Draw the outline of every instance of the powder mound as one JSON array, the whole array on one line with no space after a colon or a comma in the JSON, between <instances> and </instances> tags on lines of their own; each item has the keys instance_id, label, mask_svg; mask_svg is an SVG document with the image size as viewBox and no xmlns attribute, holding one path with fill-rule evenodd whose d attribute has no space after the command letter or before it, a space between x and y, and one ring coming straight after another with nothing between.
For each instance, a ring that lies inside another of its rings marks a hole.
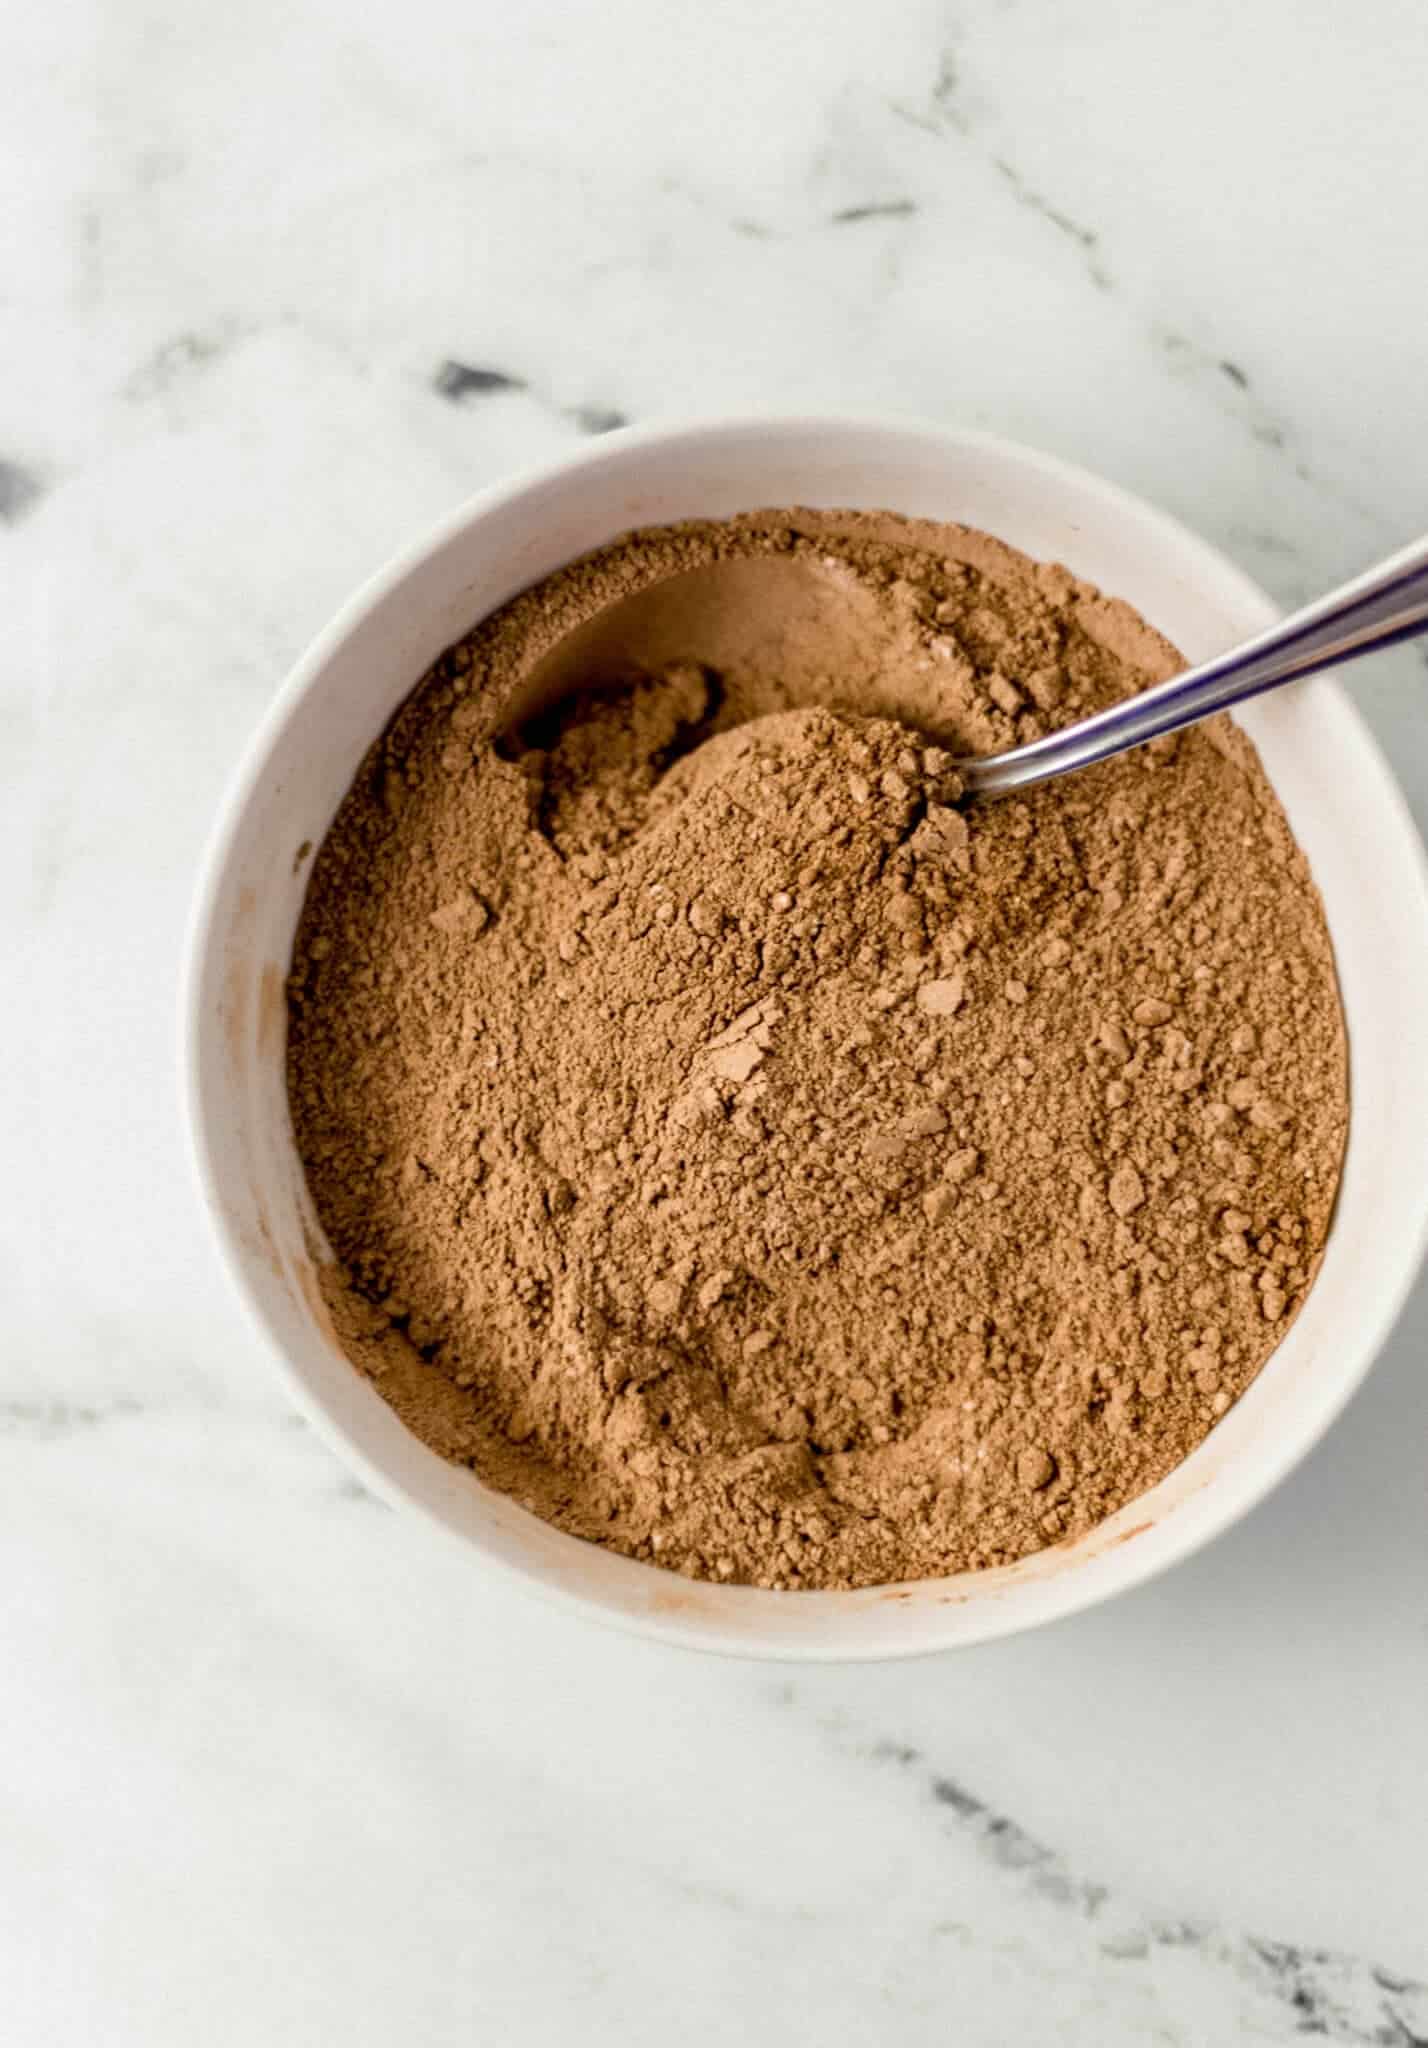
<instances>
[{"instance_id":1,"label":"powder mound","mask_svg":"<svg viewBox=\"0 0 1428 2048\"><path fill-rule=\"evenodd\" d=\"M289 1086L299 1146L335 1260L324 1285L347 1352L425 1441L569 1531L696 1576L786 1587L865 1585L1003 1563L1085 1530L1171 1470L1252 1378L1308 1289L1327 1231L1347 1117L1344 1044L1329 943L1314 888L1251 748L1228 724L1205 728L1017 800L961 809L952 755L1015 743L1174 671L1175 653L1121 605L980 535L872 516L788 512L635 534L527 592L442 659L373 750L315 864L290 979Z\"/></svg>"}]
</instances>

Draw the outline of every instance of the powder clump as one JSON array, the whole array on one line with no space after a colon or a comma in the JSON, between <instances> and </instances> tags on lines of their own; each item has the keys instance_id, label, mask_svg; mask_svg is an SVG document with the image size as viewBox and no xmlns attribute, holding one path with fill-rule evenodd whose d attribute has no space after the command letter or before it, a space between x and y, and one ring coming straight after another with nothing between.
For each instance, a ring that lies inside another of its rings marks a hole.
<instances>
[{"instance_id":1,"label":"powder clump","mask_svg":"<svg viewBox=\"0 0 1428 2048\"><path fill-rule=\"evenodd\" d=\"M865 1585L1005 1563L1088 1528L1171 1470L1247 1385L1304 1297L1325 1241L1346 1123L1345 1049L1330 946L1312 881L1249 743L1223 720L1020 798L961 809L953 756L1016 744L1173 672L1176 654L1124 606L979 534L873 515L782 512L634 534L527 591L440 660L375 747L316 859L290 977L289 1088L302 1159L335 1260L323 1283L347 1352L425 1441L568 1531L695 1576L790 1588Z\"/></svg>"}]
</instances>

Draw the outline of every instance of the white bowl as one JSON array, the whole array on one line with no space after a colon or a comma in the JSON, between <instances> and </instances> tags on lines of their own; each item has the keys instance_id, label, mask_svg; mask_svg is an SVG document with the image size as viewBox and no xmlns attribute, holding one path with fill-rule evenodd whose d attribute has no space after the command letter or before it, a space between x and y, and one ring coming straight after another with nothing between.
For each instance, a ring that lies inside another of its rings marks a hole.
<instances>
[{"instance_id":1,"label":"white bowl","mask_svg":"<svg viewBox=\"0 0 1428 2048\"><path fill-rule=\"evenodd\" d=\"M1036 557L1057 559L1135 606L1195 661L1267 625L1275 608L1254 584L1193 534L1110 484L1048 457L987 436L912 423L841 418L746 420L623 433L477 496L359 592L302 658L263 722L223 809L199 890L192 935L185 1058L199 1179L226 1268L297 1404L374 1490L420 1511L468 1545L474 1567L499 1570L581 1613L700 1649L794 1659L883 1658L972 1643L1057 1618L1141 1582L1226 1528L1267 1493L1310 1449L1368 1369L1412 1283L1428 1230L1428 1078L1421 1052L1428 995L1428 872L1414 828L1385 764L1339 687L1323 680L1263 698L1242 714L1317 877L1335 946L1350 1039L1352 1124L1338 1205L1320 1274L1301 1313L1248 1392L1177 1471L1078 1542L981 1574L848 1592L782 1593L688 1581L560 1533L423 1446L336 1347L314 1278L320 1234L295 1152L284 1087L284 979L309 869L299 850L320 842L370 743L440 650L520 589L632 525L781 505L881 508L984 527Z\"/></svg>"}]
</instances>

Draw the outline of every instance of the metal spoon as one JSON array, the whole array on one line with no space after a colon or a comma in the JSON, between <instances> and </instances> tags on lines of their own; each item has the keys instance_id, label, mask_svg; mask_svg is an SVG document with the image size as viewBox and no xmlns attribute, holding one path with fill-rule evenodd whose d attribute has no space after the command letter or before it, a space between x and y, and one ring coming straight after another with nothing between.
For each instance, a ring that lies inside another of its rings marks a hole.
<instances>
[{"instance_id":1,"label":"metal spoon","mask_svg":"<svg viewBox=\"0 0 1428 2048\"><path fill-rule=\"evenodd\" d=\"M1424 537L1242 645L1125 701L1034 742L997 755L955 762L970 795L1000 796L1095 763L1203 719L1237 702L1428 630L1428 537Z\"/></svg>"}]
</instances>

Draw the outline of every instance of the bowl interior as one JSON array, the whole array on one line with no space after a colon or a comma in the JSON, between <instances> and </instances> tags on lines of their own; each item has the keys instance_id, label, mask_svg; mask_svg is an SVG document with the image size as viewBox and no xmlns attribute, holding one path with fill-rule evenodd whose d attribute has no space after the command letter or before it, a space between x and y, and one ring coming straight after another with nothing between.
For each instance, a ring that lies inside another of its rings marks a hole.
<instances>
[{"instance_id":1,"label":"bowl interior","mask_svg":"<svg viewBox=\"0 0 1428 2048\"><path fill-rule=\"evenodd\" d=\"M997 1571L857 1592L784 1594L690 1582L567 1537L441 1460L413 1437L335 1346L314 1276L322 1241L294 1152L283 1084L284 980L313 847L321 840L369 744L437 652L520 588L632 525L781 504L879 508L982 526L1034 556L1055 558L1133 604L1195 661L1263 627L1275 614L1265 595L1201 541L1113 487L1051 459L986 437L887 422L742 422L622 436L512 486L485 493L358 595L308 653L265 720L220 821L195 917L189 1005L189 1079L200 1179L237 1286L308 1414L377 1490L416 1505L492 1561L591 1613L689 1644L758 1655L856 1657L914 1653L1003 1633L1066 1613L1147 1576L1228 1525L1303 1456L1368 1367L1417 1269L1428 1207L1428 1083L1415 1050L1428 991L1428 891L1419 841L1385 766L1340 689L1322 680L1259 700L1242 714L1317 876L1335 946L1350 1036L1352 1123L1340 1199L1321 1273L1299 1317L1250 1390L1198 1450L1162 1483L1080 1541Z\"/></svg>"}]
</instances>

